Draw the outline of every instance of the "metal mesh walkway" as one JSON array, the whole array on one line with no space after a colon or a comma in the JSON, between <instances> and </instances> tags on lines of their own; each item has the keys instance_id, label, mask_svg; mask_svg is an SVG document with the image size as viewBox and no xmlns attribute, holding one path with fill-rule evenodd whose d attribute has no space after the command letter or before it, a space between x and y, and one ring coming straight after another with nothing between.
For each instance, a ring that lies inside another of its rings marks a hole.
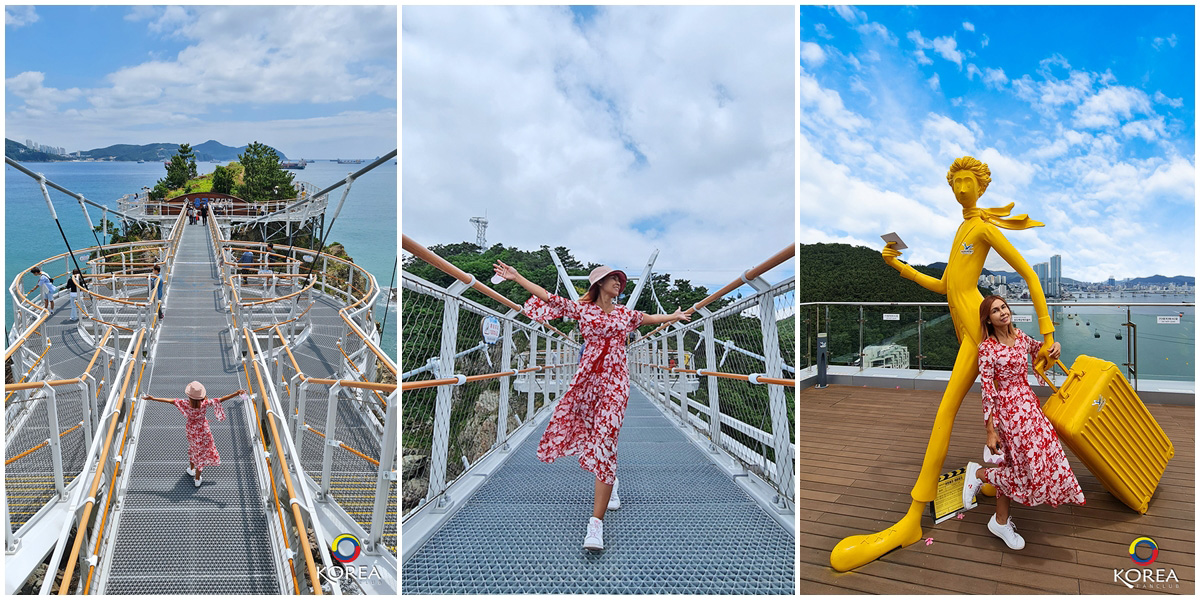
<instances>
[{"instance_id":1,"label":"metal mesh walkway","mask_svg":"<svg viewBox=\"0 0 1200 600\"><path fill-rule=\"evenodd\" d=\"M403 593L580 593L795 594L795 538L708 459L637 390L633 389L618 445L621 508L605 515L604 552L594 553L580 547L592 509L594 475L581 469L575 457L564 457L549 465L536 460L540 431L512 450L513 455L402 568Z\"/></svg>"},{"instance_id":2,"label":"metal mesh walkway","mask_svg":"<svg viewBox=\"0 0 1200 600\"><path fill-rule=\"evenodd\" d=\"M222 465L203 469L203 484L196 489L189 474L183 415L172 405L138 400L140 426L128 473L129 484L123 501L104 592L111 594L170 594L174 593L275 594L291 592L280 587L266 510L254 456L262 447L252 438L253 416L238 398L223 403L228 420L219 422L209 410L209 419ZM186 226L176 260L148 392L159 397L180 398L187 383L195 379L204 384L210 396L221 396L247 386L239 379L240 361L232 355L219 281L207 228Z\"/></svg>"}]
</instances>

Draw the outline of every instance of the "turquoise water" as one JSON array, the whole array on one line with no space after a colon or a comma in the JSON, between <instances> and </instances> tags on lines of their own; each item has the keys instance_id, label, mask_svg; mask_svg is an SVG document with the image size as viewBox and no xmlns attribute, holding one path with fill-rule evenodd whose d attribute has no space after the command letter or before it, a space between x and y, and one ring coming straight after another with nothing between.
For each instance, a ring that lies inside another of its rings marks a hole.
<instances>
[{"instance_id":1,"label":"turquoise water","mask_svg":"<svg viewBox=\"0 0 1200 600\"><path fill-rule=\"evenodd\" d=\"M341 213L328 231L327 243L340 242L354 260L373 274L381 287L395 286L392 281L397 251L397 166L390 160L355 181ZM5 283L9 285L11 275L43 259L67 251L37 184L33 179L6 165L5 170ZM101 163L27 163L26 168L42 173L50 180L95 202L115 208L119 197L152 185L166 174L162 163L107 162ZM77 201L51 188L50 195L71 248L78 249L96 244ZM351 165L322 161L308 164L307 169L294 171L295 179L323 188L368 164ZM381 347L393 357L397 356L395 306L388 307ZM326 219L327 229L345 186L332 192ZM5 331L12 325L12 302L5 300ZM217 165L212 163L197 163L200 173L210 173ZM88 207L94 224L99 225L101 210ZM384 310L376 310L377 321L384 322ZM28 276L23 286L29 290L35 283Z\"/></svg>"},{"instance_id":2,"label":"turquoise water","mask_svg":"<svg viewBox=\"0 0 1200 600\"><path fill-rule=\"evenodd\" d=\"M1122 365L1129 361L1128 332L1124 324L1129 316L1137 329L1137 359L1140 378L1189 381L1195 378L1195 351L1196 317L1194 307L1138 306L1137 303L1159 303L1194 302L1194 296L1128 296L1122 298L1089 298L1072 305L1051 308L1055 318L1055 338L1063 347L1061 361L1070 366L1079 354L1094 356ZM1036 339L1041 339L1035 317L1032 322L1015 324ZM1087 302L1117 303L1124 301L1131 302L1129 314L1124 306L1088 306ZM1158 315L1179 317L1179 324L1158 324ZM1013 307L1014 314L1033 316L1032 306ZM1115 338L1119 332L1123 339Z\"/></svg>"}]
</instances>

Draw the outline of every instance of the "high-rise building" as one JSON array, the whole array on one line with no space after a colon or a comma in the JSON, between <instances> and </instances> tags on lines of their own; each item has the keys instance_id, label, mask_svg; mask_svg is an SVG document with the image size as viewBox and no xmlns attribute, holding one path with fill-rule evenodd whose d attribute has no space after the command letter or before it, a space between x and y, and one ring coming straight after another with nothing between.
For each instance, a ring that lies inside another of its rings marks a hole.
<instances>
[{"instance_id":1,"label":"high-rise building","mask_svg":"<svg viewBox=\"0 0 1200 600\"><path fill-rule=\"evenodd\" d=\"M1049 294L1049 263L1044 262L1033 265L1034 272L1044 292ZM1028 285L1031 282L1027 282Z\"/></svg>"},{"instance_id":2,"label":"high-rise building","mask_svg":"<svg viewBox=\"0 0 1200 600\"><path fill-rule=\"evenodd\" d=\"M1061 255L1053 255L1050 260L1050 295L1056 296L1061 296L1062 292L1061 273Z\"/></svg>"}]
</instances>

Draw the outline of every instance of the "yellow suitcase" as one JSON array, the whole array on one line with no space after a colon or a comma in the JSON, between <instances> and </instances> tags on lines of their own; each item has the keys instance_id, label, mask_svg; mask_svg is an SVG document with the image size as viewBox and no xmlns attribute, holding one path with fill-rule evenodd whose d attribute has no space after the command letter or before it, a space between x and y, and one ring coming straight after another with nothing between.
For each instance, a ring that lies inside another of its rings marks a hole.
<instances>
[{"instance_id":1,"label":"yellow suitcase","mask_svg":"<svg viewBox=\"0 0 1200 600\"><path fill-rule=\"evenodd\" d=\"M1145 513L1168 462L1174 455L1173 445L1114 363L1081 354L1069 370L1058 360L1058 364L1068 375L1061 387L1049 386L1056 392L1043 404L1043 411L1067 446L1117 499L1141 514ZM1039 362L1034 367L1047 381Z\"/></svg>"}]
</instances>

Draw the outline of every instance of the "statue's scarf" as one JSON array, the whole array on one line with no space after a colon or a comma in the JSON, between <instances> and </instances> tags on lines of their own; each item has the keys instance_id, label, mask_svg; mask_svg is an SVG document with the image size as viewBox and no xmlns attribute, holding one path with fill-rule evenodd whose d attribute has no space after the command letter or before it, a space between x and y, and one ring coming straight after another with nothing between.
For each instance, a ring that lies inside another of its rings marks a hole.
<instances>
[{"instance_id":1,"label":"statue's scarf","mask_svg":"<svg viewBox=\"0 0 1200 600\"><path fill-rule=\"evenodd\" d=\"M1003 207L995 208L980 208L964 209L963 214L964 219L978 217L987 222L1002 228L1013 230L1021 230L1045 225L1043 223L1030 219L1027 214L1022 214L1012 218L1006 218L1016 203L1010 203Z\"/></svg>"}]
</instances>

